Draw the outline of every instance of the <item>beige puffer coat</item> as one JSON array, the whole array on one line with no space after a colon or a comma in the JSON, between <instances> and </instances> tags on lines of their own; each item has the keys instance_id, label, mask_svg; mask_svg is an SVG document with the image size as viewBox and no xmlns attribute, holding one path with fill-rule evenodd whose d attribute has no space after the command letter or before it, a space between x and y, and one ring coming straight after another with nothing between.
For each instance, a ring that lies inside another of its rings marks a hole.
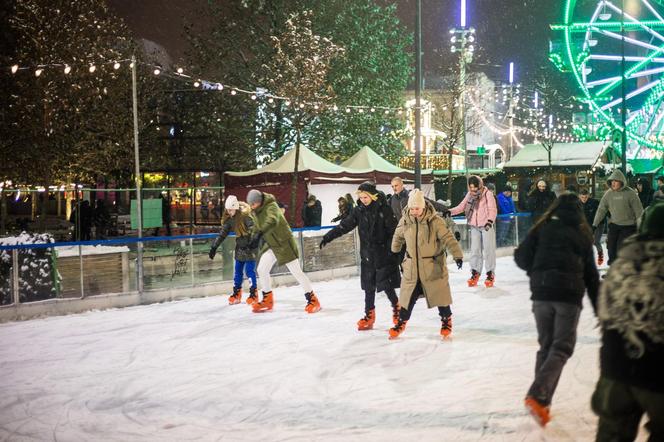
<instances>
[{"instance_id":1,"label":"beige puffer coat","mask_svg":"<svg viewBox=\"0 0 664 442\"><path fill-rule=\"evenodd\" d=\"M463 259L463 252L453 233L446 226L445 222L436 212L431 203L427 201L425 211L421 219L417 219L409 214L409 208L404 209L402 217L393 236L392 245L392 250L395 254L400 251L406 242L406 253L403 263L403 272L400 293L400 304L405 307L409 305L411 297L419 279L426 297L428 308L451 305L452 300L446 263L447 251L451 252L454 259Z\"/></svg>"}]
</instances>

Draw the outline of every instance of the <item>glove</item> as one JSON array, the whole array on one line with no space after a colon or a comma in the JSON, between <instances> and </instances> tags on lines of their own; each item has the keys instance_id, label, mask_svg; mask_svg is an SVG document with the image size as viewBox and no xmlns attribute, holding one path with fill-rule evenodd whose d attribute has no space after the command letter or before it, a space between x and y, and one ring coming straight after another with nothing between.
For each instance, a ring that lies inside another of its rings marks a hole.
<instances>
[{"instance_id":1,"label":"glove","mask_svg":"<svg viewBox=\"0 0 664 442\"><path fill-rule=\"evenodd\" d=\"M493 221L491 220L489 220L485 225L484 227L485 231L489 231L492 227L493 225Z\"/></svg>"},{"instance_id":2,"label":"glove","mask_svg":"<svg viewBox=\"0 0 664 442\"><path fill-rule=\"evenodd\" d=\"M463 264L463 260L461 259L455 259L456 264L458 269L461 269Z\"/></svg>"},{"instance_id":3,"label":"glove","mask_svg":"<svg viewBox=\"0 0 664 442\"><path fill-rule=\"evenodd\" d=\"M262 237L262 233L258 233L258 234L254 236L248 246L249 249L254 249L258 248L260 241Z\"/></svg>"},{"instance_id":4,"label":"glove","mask_svg":"<svg viewBox=\"0 0 664 442\"><path fill-rule=\"evenodd\" d=\"M461 237L460 232L454 232L454 236L457 241L461 241Z\"/></svg>"},{"instance_id":5,"label":"glove","mask_svg":"<svg viewBox=\"0 0 664 442\"><path fill-rule=\"evenodd\" d=\"M443 218L447 218L451 217L451 213L450 210L446 209L445 209L441 211L441 215Z\"/></svg>"},{"instance_id":6,"label":"glove","mask_svg":"<svg viewBox=\"0 0 664 442\"><path fill-rule=\"evenodd\" d=\"M217 251L217 247L212 246L209 252L209 257L211 260L214 259L215 256Z\"/></svg>"},{"instance_id":7,"label":"glove","mask_svg":"<svg viewBox=\"0 0 664 442\"><path fill-rule=\"evenodd\" d=\"M331 241L328 241L324 236L323 238L319 244L319 249L321 249L321 250Z\"/></svg>"}]
</instances>

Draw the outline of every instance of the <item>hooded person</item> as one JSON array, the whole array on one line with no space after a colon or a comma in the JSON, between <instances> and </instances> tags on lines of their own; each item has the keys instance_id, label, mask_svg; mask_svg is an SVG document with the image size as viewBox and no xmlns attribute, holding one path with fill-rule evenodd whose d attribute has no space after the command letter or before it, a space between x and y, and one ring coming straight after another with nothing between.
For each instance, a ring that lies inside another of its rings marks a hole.
<instances>
[{"instance_id":1,"label":"hooded person","mask_svg":"<svg viewBox=\"0 0 664 442\"><path fill-rule=\"evenodd\" d=\"M385 292L392 306L393 313L392 318L394 325L398 320L399 308L398 299L395 289L400 285L400 276L398 264L398 258L391 250L392 239L397 222L392 210L383 193L377 190L375 185L371 182L363 182L358 189L358 203L338 225L325 234L320 244L321 249L327 244L356 228L359 236L361 261L360 270L361 287L365 294L364 317L357 322L358 330L371 330L376 320L375 305L376 292Z\"/></svg>"},{"instance_id":2,"label":"hooded person","mask_svg":"<svg viewBox=\"0 0 664 442\"><path fill-rule=\"evenodd\" d=\"M605 193L601 199L593 221L593 229L596 229L608 214L610 213L607 239L608 261L609 267L617 255L619 249L624 239L633 234L636 233L637 223L643 212L643 207L637 193L631 188L626 185L627 181L624 175L619 169L615 169L611 174L607 180L611 188Z\"/></svg>"},{"instance_id":3,"label":"hooded person","mask_svg":"<svg viewBox=\"0 0 664 442\"><path fill-rule=\"evenodd\" d=\"M631 441L636 439L642 417L645 413L649 419L645 426L650 432L650 440L664 441L664 378L662 374L664 353L664 203L655 203L646 209L637 234L626 239L602 284L598 300L598 315L602 332L602 344L600 352L600 376L591 401L593 411L599 416L597 440L616 441Z\"/></svg>"},{"instance_id":4,"label":"hooded person","mask_svg":"<svg viewBox=\"0 0 664 442\"><path fill-rule=\"evenodd\" d=\"M247 203L241 202L233 195L229 195L226 199L224 205L225 209L221 219L221 228L210 249L209 258L214 259L218 248L232 231L236 236L233 294L229 298L229 304L239 304L242 299L242 284L244 273L251 281L250 294L246 301L248 305L257 302L257 283L255 270L257 253L257 245L254 240L254 221L251 214L251 208Z\"/></svg>"},{"instance_id":5,"label":"hooded person","mask_svg":"<svg viewBox=\"0 0 664 442\"><path fill-rule=\"evenodd\" d=\"M395 339L403 333L410 318L414 306L421 294L426 298L428 308L438 307L441 323L440 335L445 338L450 336L452 329L452 312L450 307L452 300L446 261L448 251L450 251L459 269L463 266L463 252L452 231L448 229L444 220L439 216L431 203L425 200L423 194L418 188L410 193L407 207L404 211L394 234L391 247L393 252L400 251L405 243L406 252L403 264L403 272L400 290L400 302L401 308L397 324L389 330L389 339Z\"/></svg>"},{"instance_id":6,"label":"hooded person","mask_svg":"<svg viewBox=\"0 0 664 442\"><path fill-rule=\"evenodd\" d=\"M468 191L464 198L457 206L450 209L451 215L465 214L470 231L471 249L470 265L471 269L471 277L468 281L468 287L476 287L485 263L486 271L485 287L493 287L495 277L496 255L496 234L494 225L497 215L496 199L491 191L484 186L482 179L478 176L473 175L468 178Z\"/></svg>"},{"instance_id":7,"label":"hooded person","mask_svg":"<svg viewBox=\"0 0 664 442\"><path fill-rule=\"evenodd\" d=\"M305 291L306 304L305 311L310 314L318 312L321 307L318 299L314 292L310 281L300 267L298 249L290 228L273 195L253 189L248 192L247 201L254 213L256 229L260 234L253 240L256 244L261 237L264 243L261 251L257 271L263 294L263 299L259 302L255 302L252 306L254 313L273 309L274 303L274 298L272 290L270 272L275 263L279 265L285 265Z\"/></svg>"},{"instance_id":8,"label":"hooded person","mask_svg":"<svg viewBox=\"0 0 664 442\"><path fill-rule=\"evenodd\" d=\"M535 225L530 230L524 240L514 252L515 263L528 274L530 282L532 309L536 325L539 347L535 363L535 377L528 390L524 405L543 428L550 419L550 407L564 366L573 353L576 341L578 323L582 306L582 299L586 291L594 309L599 285L599 276L594 260L592 231L585 218L580 201L576 194L563 193L554 202Z\"/></svg>"}]
</instances>

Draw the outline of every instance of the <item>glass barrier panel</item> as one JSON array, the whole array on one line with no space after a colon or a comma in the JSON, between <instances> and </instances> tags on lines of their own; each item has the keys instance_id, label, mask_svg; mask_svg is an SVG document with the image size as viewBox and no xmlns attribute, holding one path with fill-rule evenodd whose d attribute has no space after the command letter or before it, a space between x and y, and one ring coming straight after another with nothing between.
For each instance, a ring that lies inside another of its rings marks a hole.
<instances>
[{"instance_id":1,"label":"glass barrier panel","mask_svg":"<svg viewBox=\"0 0 664 442\"><path fill-rule=\"evenodd\" d=\"M355 233L351 232L340 237L328 244L321 250L319 246L322 237L331 229L301 231L301 246L303 261L303 271L310 272L334 268L338 268L354 266L358 265L356 258L355 243Z\"/></svg>"},{"instance_id":2,"label":"glass barrier panel","mask_svg":"<svg viewBox=\"0 0 664 442\"><path fill-rule=\"evenodd\" d=\"M106 245L100 244L98 245L87 245L81 247L83 272L83 288L84 296L92 296L106 294L111 294L126 293L131 290L129 265L131 250L127 245Z\"/></svg>"},{"instance_id":3,"label":"glass barrier panel","mask_svg":"<svg viewBox=\"0 0 664 442\"><path fill-rule=\"evenodd\" d=\"M80 261L79 246L64 246L55 248L56 253L55 266L57 270L58 280L58 293L57 297L62 298L79 298L84 295L81 289L81 266ZM81 245L81 250L84 248Z\"/></svg>"},{"instance_id":4,"label":"glass barrier panel","mask_svg":"<svg viewBox=\"0 0 664 442\"><path fill-rule=\"evenodd\" d=\"M222 243L217 250L215 257L211 260L209 257L210 248L215 238L195 239L193 241L194 281L196 285L212 283L218 283L224 281L228 281L233 279L234 258L234 251L236 242L234 236L228 236Z\"/></svg>"},{"instance_id":5,"label":"glass barrier panel","mask_svg":"<svg viewBox=\"0 0 664 442\"><path fill-rule=\"evenodd\" d=\"M144 290L155 290L193 286L192 257L190 242L187 238L181 240L148 241L143 243L143 282ZM132 249L136 250L136 245L133 245Z\"/></svg>"}]
</instances>

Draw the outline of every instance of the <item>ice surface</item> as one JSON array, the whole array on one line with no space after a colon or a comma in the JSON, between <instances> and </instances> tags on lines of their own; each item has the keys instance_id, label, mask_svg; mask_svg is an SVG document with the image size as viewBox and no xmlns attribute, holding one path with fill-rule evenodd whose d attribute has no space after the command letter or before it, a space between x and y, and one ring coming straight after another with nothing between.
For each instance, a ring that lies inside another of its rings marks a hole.
<instances>
[{"instance_id":1,"label":"ice surface","mask_svg":"<svg viewBox=\"0 0 664 442\"><path fill-rule=\"evenodd\" d=\"M391 311L384 295L377 298L377 323L374 331L358 332L355 327L363 312L363 297L357 278L314 284L324 308L318 314L306 315L302 291L297 287L275 289L275 311L254 315L246 304L228 306L226 295L0 325L0 440L98 440L365 441L593 441L597 421L588 404L598 375L598 330L588 303L582 314L576 351L564 370L552 407L553 421L542 431L523 410L522 401L531 380L537 346L526 275L508 257L498 259L496 288L466 288L467 264L463 270L450 269L453 295L454 329L452 341L440 340L438 312L420 300L402 338L393 342L387 339Z\"/></svg>"}]
</instances>

